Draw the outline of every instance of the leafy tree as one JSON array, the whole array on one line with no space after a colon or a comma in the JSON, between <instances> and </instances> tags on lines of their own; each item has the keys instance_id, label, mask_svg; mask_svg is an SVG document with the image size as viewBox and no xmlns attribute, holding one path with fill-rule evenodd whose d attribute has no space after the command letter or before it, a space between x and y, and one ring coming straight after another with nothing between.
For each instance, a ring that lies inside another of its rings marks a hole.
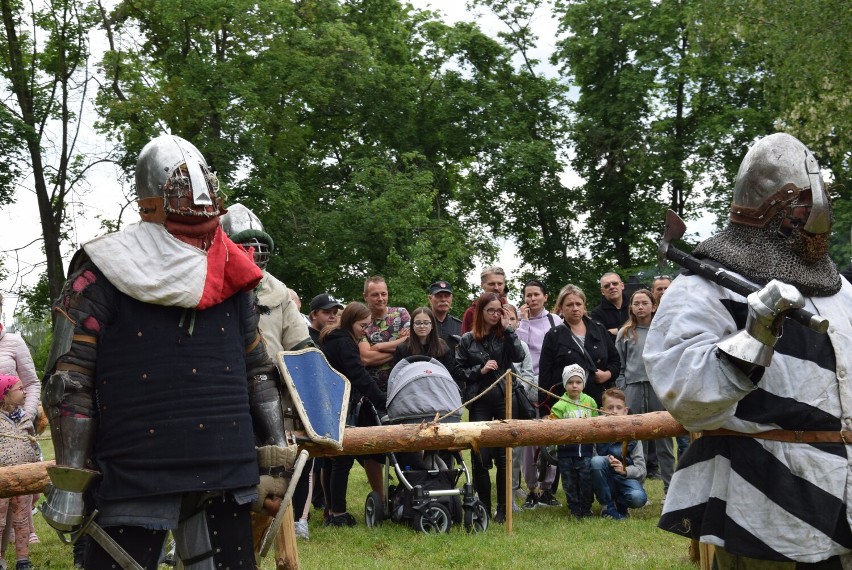
<instances>
[{"instance_id":1,"label":"leafy tree","mask_svg":"<svg viewBox=\"0 0 852 570\"><path fill-rule=\"evenodd\" d=\"M0 75L4 80L4 96L0 108L0 181L0 204L10 202L13 186L22 183L24 174L30 176L38 205L46 263L47 288L51 298L58 296L65 278L60 245L69 238L64 226L67 221L66 207L71 193L81 188L88 169L103 158L82 153L79 146L81 110L84 106L91 77L88 65L88 33L92 26L88 2L80 0L53 0L35 5L12 0L0 0L0 16L3 22L0 46Z\"/></svg>"},{"instance_id":2,"label":"leafy tree","mask_svg":"<svg viewBox=\"0 0 852 570\"><path fill-rule=\"evenodd\" d=\"M742 44L750 46L756 55L752 65L741 68L740 76L758 78L765 83L763 108L771 109L774 129L788 132L799 138L816 154L832 188L835 219L831 249L832 257L843 267L849 262L851 248L849 238L852 221L852 106L847 89L852 79L852 40L847 32L852 24L852 15L847 2L836 0L769 2L748 2L744 0L733 0L721 3L704 0L695 0L696 19L700 19L709 38L732 37Z\"/></svg>"},{"instance_id":3,"label":"leafy tree","mask_svg":"<svg viewBox=\"0 0 852 570\"><path fill-rule=\"evenodd\" d=\"M588 213L586 239L586 246L601 263L629 269L640 252L635 251L654 227L660 207L658 196L651 184L648 141L645 136L651 117L652 108L649 95L655 87L656 72L644 54L653 48L643 27L653 11L649 0L614 1L608 0L590 0L585 2L556 2L556 9L560 16L560 30L566 37L558 42L554 62L563 64L563 71L581 90L571 109L574 115L570 135L575 144L574 168L586 181L583 190L584 205Z\"/></svg>"},{"instance_id":4,"label":"leafy tree","mask_svg":"<svg viewBox=\"0 0 852 570\"><path fill-rule=\"evenodd\" d=\"M508 52L472 25L448 26L395 0L350 1L311 0L297 3L262 3L199 0L168 3L137 0L122 2L112 13L102 12L112 45L103 62L109 82L99 94L103 130L117 133L127 152L127 167L143 143L163 128L194 141L232 191L231 201L239 200L258 213L277 243L277 253L270 271L307 296L326 289L350 299L361 298L363 277L378 273L387 277L393 296L414 305L425 302L425 286L439 277L462 285L476 258L494 256L494 243L473 217L464 217L460 199L474 182L469 169L504 116L492 112L491 98L498 89L495 70L506 62Z\"/></svg>"},{"instance_id":5,"label":"leafy tree","mask_svg":"<svg viewBox=\"0 0 852 570\"><path fill-rule=\"evenodd\" d=\"M555 79L546 77L538 68L539 62L530 55L538 40L532 29L536 13L544 6L542 1L519 2L511 0L479 0L476 4L490 9L506 27L498 36L508 48L495 79L495 89L490 111L498 127L493 130L474 167L477 182L464 201L472 213L496 233L513 239L522 255L522 280L535 275L553 288L579 277L583 266L577 233L579 209L579 193L562 182L566 152L567 101L566 88ZM521 62L516 70L513 61Z\"/></svg>"},{"instance_id":6,"label":"leafy tree","mask_svg":"<svg viewBox=\"0 0 852 570\"><path fill-rule=\"evenodd\" d=\"M574 110L571 137L576 145L575 167L585 178L584 196L590 234L588 246L599 258L625 270L653 263L664 209L671 208L687 220L706 208L725 216L735 173L746 150L754 139L771 131L777 108L766 102L765 53L761 46L751 45L732 30L705 24L710 19L701 3L685 0L667 2L590 0L582 2L560 1L555 5L561 15L562 37L553 60L564 64L563 70L581 89Z\"/></svg>"}]
</instances>

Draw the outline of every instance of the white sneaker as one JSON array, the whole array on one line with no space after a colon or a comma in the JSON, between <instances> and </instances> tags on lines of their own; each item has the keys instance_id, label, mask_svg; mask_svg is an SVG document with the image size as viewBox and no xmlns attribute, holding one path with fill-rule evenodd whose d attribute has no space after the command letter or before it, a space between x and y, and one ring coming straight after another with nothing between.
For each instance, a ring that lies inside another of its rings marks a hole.
<instances>
[{"instance_id":1,"label":"white sneaker","mask_svg":"<svg viewBox=\"0 0 852 570\"><path fill-rule=\"evenodd\" d=\"M521 512L524 510L516 503L518 502L513 501L512 504L512 511L515 512Z\"/></svg>"},{"instance_id":2,"label":"white sneaker","mask_svg":"<svg viewBox=\"0 0 852 570\"><path fill-rule=\"evenodd\" d=\"M310 539L309 538L309 534L308 521L299 520L294 522L295 533L296 537L306 540Z\"/></svg>"}]
</instances>

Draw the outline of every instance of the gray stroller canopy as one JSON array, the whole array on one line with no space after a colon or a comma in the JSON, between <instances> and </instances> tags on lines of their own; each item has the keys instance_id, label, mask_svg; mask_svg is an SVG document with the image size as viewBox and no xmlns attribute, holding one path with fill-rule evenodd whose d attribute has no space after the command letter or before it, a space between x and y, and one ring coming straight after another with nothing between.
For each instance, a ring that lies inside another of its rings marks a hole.
<instances>
[{"instance_id":1,"label":"gray stroller canopy","mask_svg":"<svg viewBox=\"0 0 852 570\"><path fill-rule=\"evenodd\" d=\"M432 358L425 361L425 357L415 357L407 359L403 359L395 365L389 376L387 398L387 409L388 417L391 422L408 422L434 419L436 413L442 415L458 409L457 411L443 421L453 423L461 421L462 412L460 408L462 404L459 389L449 372L440 362Z\"/></svg>"}]
</instances>

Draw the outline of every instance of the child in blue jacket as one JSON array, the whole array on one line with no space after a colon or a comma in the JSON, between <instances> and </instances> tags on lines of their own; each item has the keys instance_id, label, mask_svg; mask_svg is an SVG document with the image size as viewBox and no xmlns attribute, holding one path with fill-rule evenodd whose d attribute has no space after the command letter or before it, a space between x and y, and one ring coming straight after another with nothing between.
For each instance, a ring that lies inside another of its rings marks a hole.
<instances>
[{"instance_id":1,"label":"child in blue jacket","mask_svg":"<svg viewBox=\"0 0 852 570\"><path fill-rule=\"evenodd\" d=\"M627 453L623 454L624 447L622 442L600 443L596 445L597 455L590 460L591 479L595 494L602 507L601 517L622 520L628 518L628 508L638 508L644 506L647 500L647 495L642 485L646 475L646 466L641 441L629 441L627 445ZM612 388L604 392L602 398L602 410L609 415L627 415L626 397L622 389ZM622 456L626 454L626 462Z\"/></svg>"}]
</instances>

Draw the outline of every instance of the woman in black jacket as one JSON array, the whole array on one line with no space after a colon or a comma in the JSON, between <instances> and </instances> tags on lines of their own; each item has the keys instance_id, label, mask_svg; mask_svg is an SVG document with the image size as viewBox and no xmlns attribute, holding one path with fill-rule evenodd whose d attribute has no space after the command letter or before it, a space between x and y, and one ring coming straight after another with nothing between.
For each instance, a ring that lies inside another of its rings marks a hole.
<instances>
[{"instance_id":1,"label":"woman in black jacket","mask_svg":"<svg viewBox=\"0 0 852 570\"><path fill-rule=\"evenodd\" d=\"M493 382L511 368L513 362L519 362L524 359L525 353L518 337L510 326L510 309L503 306L496 293L484 293L477 300L474 306L473 329L462 336L456 357L460 370L460 375L466 383L465 401L485 391ZM505 379L469 407L469 421L485 421L505 418ZM480 449L480 453L472 452L473 474L474 485L480 500L491 510L491 479ZM490 452L497 466L497 507L493 520L501 524L505 519L505 448L491 448ZM517 409L514 403L512 416L516 417Z\"/></svg>"},{"instance_id":2,"label":"woman in black jacket","mask_svg":"<svg viewBox=\"0 0 852 570\"><path fill-rule=\"evenodd\" d=\"M331 366L346 377L351 382L351 392L349 406L350 418L354 418L357 413L358 403L363 397L370 401L377 410L382 411L386 408L386 393L380 389L361 361L358 345L371 322L370 310L362 303L352 301L344 310L340 317L340 322L337 328L326 327L321 334L322 350ZM325 524L329 526L355 526L355 518L347 512L346 501L349 474L356 458L352 456L339 456L332 459L327 504L330 510ZM380 476L378 482L378 492L381 493L382 485ZM347 424L354 425L356 420L348 419ZM371 479L371 486L376 490L375 482Z\"/></svg>"},{"instance_id":3,"label":"woman in black jacket","mask_svg":"<svg viewBox=\"0 0 852 570\"><path fill-rule=\"evenodd\" d=\"M428 356L440 362L448 370L455 381L463 384L459 374L458 365L451 350L445 341L437 335L437 322L431 309L424 307L420 307L411 312L411 333L406 341L396 347L392 361L394 366L402 359L418 355Z\"/></svg>"},{"instance_id":4,"label":"woman in black jacket","mask_svg":"<svg viewBox=\"0 0 852 570\"><path fill-rule=\"evenodd\" d=\"M571 364L578 364L586 370L587 376L584 392L591 396L601 407L601 396L606 389L614 386L621 367L620 360L612 338L602 324L592 321L587 315L585 293L578 287L569 283L560 291L556 306L564 320L563 324L553 328L544 337L539 365L539 386L556 394L557 398L540 391L541 416L547 416L551 407L565 391L562 381L562 373L565 367Z\"/></svg>"}]
</instances>

